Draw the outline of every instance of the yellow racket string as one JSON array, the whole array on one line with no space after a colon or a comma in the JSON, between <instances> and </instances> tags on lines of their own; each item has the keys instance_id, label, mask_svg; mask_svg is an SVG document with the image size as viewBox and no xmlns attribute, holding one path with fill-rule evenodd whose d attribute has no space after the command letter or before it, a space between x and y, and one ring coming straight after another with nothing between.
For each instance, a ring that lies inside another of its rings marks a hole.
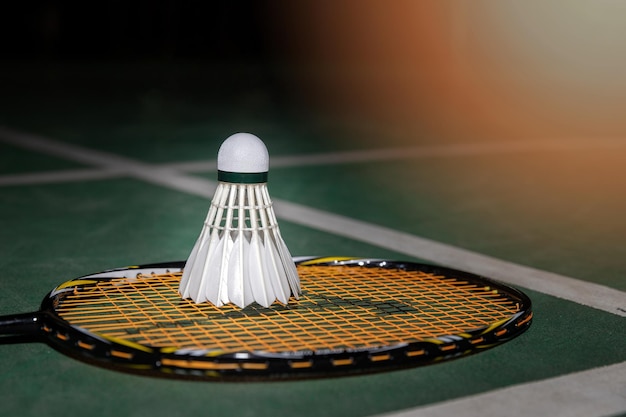
<instances>
[{"instance_id":1,"label":"yellow racket string","mask_svg":"<svg viewBox=\"0 0 626 417\"><path fill-rule=\"evenodd\" d=\"M509 318L519 310L517 303L492 288L449 277L422 272L380 268L340 266L297 266L304 292L299 300L291 299L288 305L275 304L266 309L255 304L242 309L230 304L219 308L207 303L199 304L179 298L178 289L181 274L141 275L136 278L118 278L76 288L60 297L56 307L58 315L73 325L104 336L158 348L207 349L231 352L251 351L280 352L332 349L368 349L466 332Z\"/></svg>"}]
</instances>

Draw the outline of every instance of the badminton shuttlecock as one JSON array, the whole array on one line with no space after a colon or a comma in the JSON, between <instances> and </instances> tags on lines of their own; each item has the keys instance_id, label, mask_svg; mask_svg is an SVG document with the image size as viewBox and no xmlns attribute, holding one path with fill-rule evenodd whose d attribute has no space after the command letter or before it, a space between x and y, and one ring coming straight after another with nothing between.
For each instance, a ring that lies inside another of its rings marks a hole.
<instances>
[{"instance_id":1,"label":"badminton shuttlecock","mask_svg":"<svg viewBox=\"0 0 626 417\"><path fill-rule=\"evenodd\" d=\"M197 303L208 301L219 307L230 302L242 308L254 302L267 307L277 300L286 305L292 293L297 299L300 291L300 283L294 262L281 236L272 204L267 188L267 179L269 167L269 155L264 143L253 134L240 133L231 136L223 143L218 152L218 184L201 233L195 244L187 261L179 287L182 298L190 298Z\"/></svg>"}]
</instances>

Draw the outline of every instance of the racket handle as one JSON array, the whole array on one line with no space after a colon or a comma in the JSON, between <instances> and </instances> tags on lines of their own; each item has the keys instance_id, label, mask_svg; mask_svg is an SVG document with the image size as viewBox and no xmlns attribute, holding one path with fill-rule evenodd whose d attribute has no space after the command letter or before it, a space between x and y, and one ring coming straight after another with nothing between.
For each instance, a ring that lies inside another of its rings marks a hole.
<instances>
[{"instance_id":1,"label":"racket handle","mask_svg":"<svg viewBox=\"0 0 626 417\"><path fill-rule=\"evenodd\" d=\"M29 335L40 333L41 325L41 316L37 313L26 313L22 314L4 316L0 316L0 335L6 336Z\"/></svg>"}]
</instances>

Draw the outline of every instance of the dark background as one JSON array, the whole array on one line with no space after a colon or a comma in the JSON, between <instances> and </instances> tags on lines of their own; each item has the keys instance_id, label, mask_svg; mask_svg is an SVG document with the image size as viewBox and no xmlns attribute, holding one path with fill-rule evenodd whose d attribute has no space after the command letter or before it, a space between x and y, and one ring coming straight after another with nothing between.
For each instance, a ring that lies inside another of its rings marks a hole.
<instances>
[{"instance_id":1,"label":"dark background","mask_svg":"<svg viewBox=\"0 0 626 417\"><path fill-rule=\"evenodd\" d=\"M35 88L47 89L52 82L40 80L46 77L59 81L60 64L93 63L93 68L69 67L63 82L67 83L92 75L95 65L102 69L92 81L94 85L106 83L105 71L119 72L110 82L125 89L133 82L139 89L154 88L190 97L209 90L216 105L226 96L245 95L253 101L312 116L330 125L348 125L356 132L368 131L386 138L401 136L407 141L537 140L555 138L622 137L626 132L623 109L626 104L626 85L622 79L626 68L626 32L621 18L626 12L626 3L613 1L551 0L517 3L492 0L400 0L388 3L376 0L226 1L108 1L87 2L63 1L4 2L0 10L0 90L14 88L16 73L29 72ZM106 67L119 64L142 63L143 67ZM120 71L128 72L127 82L118 82Z\"/></svg>"},{"instance_id":2,"label":"dark background","mask_svg":"<svg viewBox=\"0 0 626 417\"><path fill-rule=\"evenodd\" d=\"M89 2L30 2L5 2L0 8L0 20L2 28L2 53L4 58L109 59L148 58L152 59L199 58L215 61L263 61L268 59L270 51L264 34L267 10L267 4L262 1L113 1Z\"/></svg>"}]
</instances>

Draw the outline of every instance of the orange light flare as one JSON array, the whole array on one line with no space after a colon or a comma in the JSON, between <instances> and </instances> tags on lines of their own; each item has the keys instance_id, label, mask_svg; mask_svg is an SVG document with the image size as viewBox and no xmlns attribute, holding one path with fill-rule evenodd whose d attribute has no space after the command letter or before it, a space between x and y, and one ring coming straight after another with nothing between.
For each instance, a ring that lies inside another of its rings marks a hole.
<instances>
[{"instance_id":1,"label":"orange light flare","mask_svg":"<svg viewBox=\"0 0 626 417\"><path fill-rule=\"evenodd\" d=\"M623 20L626 3L615 1L555 0L520 2L505 2L494 0L432 0L383 2L375 0L340 1L316 1L285 2L270 8L270 36L277 56L286 61L285 79L297 99L328 117L365 125L372 123L395 130L402 128L426 136L459 141L470 139L503 140L602 136L621 137L626 133L626 119L622 114L626 104L626 29Z\"/></svg>"}]
</instances>

